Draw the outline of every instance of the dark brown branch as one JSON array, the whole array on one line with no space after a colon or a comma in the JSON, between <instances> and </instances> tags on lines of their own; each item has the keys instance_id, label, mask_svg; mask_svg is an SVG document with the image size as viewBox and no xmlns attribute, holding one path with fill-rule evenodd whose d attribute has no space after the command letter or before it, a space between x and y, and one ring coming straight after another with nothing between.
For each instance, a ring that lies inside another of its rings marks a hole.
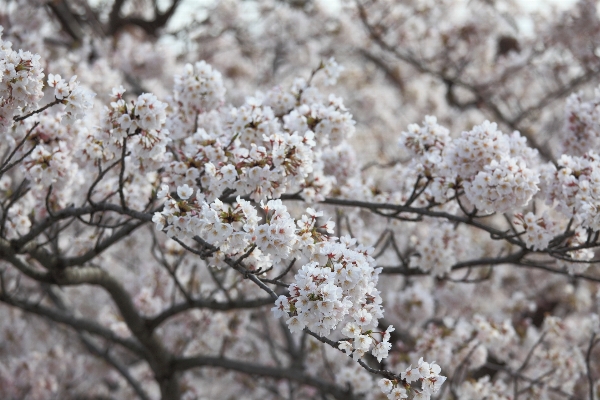
<instances>
[{"instance_id":1,"label":"dark brown branch","mask_svg":"<svg viewBox=\"0 0 600 400\"><path fill-rule=\"evenodd\" d=\"M145 357L145 349L134 339L123 338L117 335L111 330L106 328L94 321L74 316L66 312L62 311L10 296L5 293L0 293L0 302L43 317L55 322L69 326L78 332L86 332L101 337L110 342L117 344L141 357Z\"/></svg>"},{"instance_id":2,"label":"dark brown branch","mask_svg":"<svg viewBox=\"0 0 600 400\"><path fill-rule=\"evenodd\" d=\"M174 368L179 371L183 371L195 368L205 367L222 368L229 370L252 375L275 379L286 379L295 382L313 387L324 393L327 393L340 400L349 400L355 398L352 393L317 377L311 376L301 370L289 369L274 367L228 359L227 358L205 357L196 357L176 359L174 362Z\"/></svg>"},{"instance_id":3,"label":"dark brown branch","mask_svg":"<svg viewBox=\"0 0 600 400\"><path fill-rule=\"evenodd\" d=\"M109 22L108 27L106 30L110 35L114 35L126 27L131 25L136 26L144 30L149 36L157 36L159 30L165 27L174 14L181 3L181 0L174 0L166 11L162 14L156 7L154 19L150 20L146 20L140 17L132 16L122 17L121 13L125 0L115 0L109 16Z\"/></svg>"},{"instance_id":4,"label":"dark brown branch","mask_svg":"<svg viewBox=\"0 0 600 400\"><path fill-rule=\"evenodd\" d=\"M9 163L12 158L21 147L22 147L39 124L39 122L36 122L19 143L15 147L3 162L0 168L0 177L14 166L16 165L26 158L36 148L34 146L22 156L22 157L10 164Z\"/></svg>"},{"instance_id":5,"label":"dark brown branch","mask_svg":"<svg viewBox=\"0 0 600 400\"><path fill-rule=\"evenodd\" d=\"M246 300L236 300L229 302L219 302L215 300L201 299L195 299L190 302L186 301L172 306L146 322L148 329L153 330L169 318L191 309L209 309L215 311L227 311L258 308L268 305L273 305L273 300L270 296L265 298L261 298Z\"/></svg>"},{"instance_id":6,"label":"dark brown branch","mask_svg":"<svg viewBox=\"0 0 600 400\"><path fill-rule=\"evenodd\" d=\"M386 77L398 90L403 95L405 91L405 86L403 81L398 71L389 66L385 61L365 49L359 49L360 54L368 60L372 62L379 68L383 71Z\"/></svg>"},{"instance_id":7,"label":"dark brown branch","mask_svg":"<svg viewBox=\"0 0 600 400\"><path fill-rule=\"evenodd\" d=\"M594 380L592 374L591 365L590 365L592 353L594 347L600 340L596 339L598 333L594 332L591 337L589 343L588 348L586 352L585 365L586 363L586 377L588 381L589 400L595 400L595 395Z\"/></svg>"},{"instance_id":8,"label":"dark brown branch","mask_svg":"<svg viewBox=\"0 0 600 400\"><path fill-rule=\"evenodd\" d=\"M121 240L146 223L146 221L137 221L134 223L130 223L124 226L105 240L99 243L92 249L80 256L67 258L60 260L61 265L67 267L72 266L83 265L94 258L107 249Z\"/></svg>"},{"instance_id":9,"label":"dark brown branch","mask_svg":"<svg viewBox=\"0 0 600 400\"><path fill-rule=\"evenodd\" d=\"M54 101L44 106L25 115L20 116L16 116L12 119L16 122L18 122L26 119L36 114L40 113L49 108L53 106L62 102L63 101L59 99L55 99Z\"/></svg>"},{"instance_id":10,"label":"dark brown branch","mask_svg":"<svg viewBox=\"0 0 600 400\"><path fill-rule=\"evenodd\" d=\"M59 271L55 271L53 275L59 285L74 285L87 284L99 286L107 291L117 306L123 319L133 334L147 350L147 360L161 389L164 400L179 399L179 387L171 365L172 356L157 337L146 327L145 320L139 314L128 292L124 289L119 281L102 269L93 267L70 267Z\"/></svg>"},{"instance_id":11,"label":"dark brown branch","mask_svg":"<svg viewBox=\"0 0 600 400\"><path fill-rule=\"evenodd\" d=\"M255 249L252 247L248 252L243 255L236 260L235 260L230 257L225 257L224 262L234 269L242 274L245 278L249 279L270 295L273 300L277 300L278 296L275 292L262 282L260 279L244 266L243 261ZM188 246L181 241L175 238L175 239L181 246L204 259L218 250L218 248L205 241L205 240L197 236L194 236L194 240L202 246L202 250L198 251Z\"/></svg>"},{"instance_id":12,"label":"dark brown branch","mask_svg":"<svg viewBox=\"0 0 600 400\"><path fill-rule=\"evenodd\" d=\"M41 282L50 283L54 283L54 278L48 273L37 269L25 262L20 258L16 254L9 242L4 239L0 239L0 258L9 262L21 272L27 276L37 281Z\"/></svg>"},{"instance_id":13,"label":"dark brown branch","mask_svg":"<svg viewBox=\"0 0 600 400\"><path fill-rule=\"evenodd\" d=\"M127 367L118 360L110 353L110 349L102 350L94 343L84 335L80 333L79 337L84 346L93 354L103 359L122 375L123 377L129 384L140 399L145 400L150 400L150 399L140 384L130 373Z\"/></svg>"},{"instance_id":14,"label":"dark brown branch","mask_svg":"<svg viewBox=\"0 0 600 400\"><path fill-rule=\"evenodd\" d=\"M153 212L141 212L129 209L124 209L118 205L109 203L99 203L91 206L77 207L70 207L55 212L30 228L29 232L18 239L12 240L11 243L12 247L18 252L22 250L24 246L58 221L74 217L78 217L87 215L102 211L112 211L118 214L125 215L143 221L150 222L152 219Z\"/></svg>"},{"instance_id":15,"label":"dark brown branch","mask_svg":"<svg viewBox=\"0 0 600 400\"><path fill-rule=\"evenodd\" d=\"M81 42L84 35L79 21L70 9L66 1L64 0L51 0L46 2L46 4L57 18L63 30L76 42Z\"/></svg>"}]
</instances>

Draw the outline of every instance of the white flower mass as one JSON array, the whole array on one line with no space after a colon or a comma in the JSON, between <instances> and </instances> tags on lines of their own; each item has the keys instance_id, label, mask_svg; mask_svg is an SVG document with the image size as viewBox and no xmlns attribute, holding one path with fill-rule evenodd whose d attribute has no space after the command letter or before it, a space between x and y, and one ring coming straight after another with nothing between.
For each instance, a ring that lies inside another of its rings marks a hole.
<instances>
[{"instance_id":1,"label":"white flower mass","mask_svg":"<svg viewBox=\"0 0 600 400\"><path fill-rule=\"evenodd\" d=\"M195 12L177 1L132 0L56 1L14 0L0 3L0 341L0 398L5 399L279 400L304 399L371 400L600 399L600 58L600 4L591 0L533 11L514 1L398 0L340 2L312 1L248 1L198 2ZM193 20L183 25L174 22L186 11Z\"/></svg>"}]
</instances>

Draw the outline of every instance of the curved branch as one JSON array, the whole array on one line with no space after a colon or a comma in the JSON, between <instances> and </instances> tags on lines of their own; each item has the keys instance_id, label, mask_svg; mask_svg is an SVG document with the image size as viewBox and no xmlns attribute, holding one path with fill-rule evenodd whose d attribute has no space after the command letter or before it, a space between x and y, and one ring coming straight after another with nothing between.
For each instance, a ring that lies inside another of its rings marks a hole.
<instances>
[{"instance_id":1,"label":"curved branch","mask_svg":"<svg viewBox=\"0 0 600 400\"><path fill-rule=\"evenodd\" d=\"M62 102L62 100L60 99L55 99L55 100L42 107L27 114L20 116L16 116L12 119L16 122L22 121L36 114L40 113L49 108Z\"/></svg>"},{"instance_id":2,"label":"curved branch","mask_svg":"<svg viewBox=\"0 0 600 400\"><path fill-rule=\"evenodd\" d=\"M50 283L54 283L54 279L49 273L40 271L34 268L22 260L18 257L8 241L6 239L0 238L0 259L4 259L10 263L20 271L27 276L37 281L41 282Z\"/></svg>"},{"instance_id":3,"label":"curved branch","mask_svg":"<svg viewBox=\"0 0 600 400\"><path fill-rule=\"evenodd\" d=\"M140 399L145 400L150 400L150 399L140 384L130 373L127 367L124 365L112 355L110 353L109 349L103 350L86 337L84 335L80 335L80 340L91 353L103 359L119 372L132 388Z\"/></svg>"},{"instance_id":4,"label":"curved branch","mask_svg":"<svg viewBox=\"0 0 600 400\"><path fill-rule=\"evenodd\" d=\"M209 309L215 311L228 311L244 309L251 309L273 304L273 299L270 297L247 300L236 300L229 302L219 302L215 300L197 299L193 300L190 302L183 302L172 306L146 322L148 329L153 330L168 319L180 313L193 309Z\"/></svg>"},{"instance_id":5,"label":"curved branch","mask_svg":"<svg viewBox=\"0 0 600 400\"><path fill-rule=\"evenodd\" d=\"M506 237L505 232L494 228L477 221L473 218L452 214L441 211L436 211L426 208L422 208L386 203L379 203L363 201L334 198L326 198L321 204L326 204L351 207L357 207L367 209L374 212L381 210L387 210L394 211L394 214L384 215L393 218L396 214L403 213L410 213L419 215L445 219L451 222L461 223L475 227L487 232L494 238L505 238L509 243L519 246L523 244L513 239ZM294 199L300 199L298 196Z\"/></svg>"},{"instance_id":6,"label":"curved branch","mask_svg":"<svg viewBox=\"0 0 600 400\"><path fill-rule=\"evenodd\" d=\"M151 222L154 210L147 212L141 212L129 209L125 209L116 204L106 203L99 203L91 206L73 207L66 208L52 213L52 215L47 217L30 228L29 232L18 239L12 240L11 244L17 252L21 252L24 246L40 234L53 225L58 221L74 217L79 217L102 211L112 211L122 215L126 215L135 219L142 221Z\"/></svg>"},{"instance_id":7,"label":"curved branch","mask_svg":"<svg viewBox=\"0 0 600 400\"><path fill-rule=\"evenodd\" d=\"M73 266L82 265L95 257L111 246L130 234L136 229L146 223L146 221L139 221L136 223L126 225L113 234L109 237L81 256L64 259L61 264L65 266Z\"/></svg>"},{"instance_id":8,"label":"curved branch","mask_svg":"<svg viewBox=\"0 0 600 400\"><path fill-rule=\"evenodd\" d=\"M143 358L145 357L145 351L141 345L136 341L132 339L123 338L117 335L111 330L102 326L94 321L76 317L66 312L44 306L34 303L8 296L4 293L0 293L0 302L43 317L55 322L69 326L78 332L82 331L99 336L108 341L119 345L127 349L137 355Z\"/></svg>"},{"instance_id":9,"label":"curved branch","mask_svg":"<svg viewBox=\"0 0 600 400\"><path fill-rule=\"evenodd\" d=\"M174 360L174 368L179 371L184 371L194 368L205 367L222 368L242 373L276 379L285 379L307 385L316 388L322 392L330 394L335 398L341 400L349 400L355 398L352 393L322 379L308 375L304 371L293 369L285 369L278 367L274 367L223 358L198 356L200 357L182 358Z\"/></svg>"},{"instance_id":10,"label":"curved branch","mask_svg":"<svg viewBox=\"0 0 600 400\"><path fill-rule=\"evenodd\" d=\"M278 295L249 270L244 266L243 261L255 248L251 248L249 251L235 260L230 257L225 257L223 261L231 267L240 273L246 278L249 279L270 295L273 300L277 300ZM212 254L219 249L198 236L192 238L202 246L202 250L198 251L188 246L180 240L176 238L173 239L187 250L195 254L199 255L202 259L206 259L211 254Z\"/></svg>"},{"instance_id":11,"label":"curved branch","mask_svg":"<svg viewBox=\"0 0 600 400\"><path fill-rule=\"evenodd\" d=\"M586 368L586 377L588 381L589 400L595 400L594 380L592 375L592 371L590 363L593 349L596 344L600 342L597 338L596 340L597 332L593 332L589 342L588 348L586 352L585 362Z\"/></svg>"},{"instance_id":12,"label":"curved branch","mask_svg":"<svg viewBox=\"0 0 600 400\"><path fill-rule=\"evenodd\" d=\"M149 35L156 36L158 31L166 26L169 21L174 14L181 2L181 0L174 0L169 7L163 14L159 12L155 5L155 17L151 20L146 20L142 18L133 16L121 17L120 13L125 0L116 0L109 15L109 25L107 31L112 35L114 35L129 25L134 25L139 27L145 31Z\"/></svg>"},{"instance_id":13,"label":"curved branch","mask_svg":"<svg viewBox=\"0 0 600 400\"><path fill-rule=\"evenodd\" d=\"M88 284L100 286L108 292L118 308L127 326L134 335L147 350L147 360L155 375L156 379L160 383L162 393L172 393L168 398L177 398L177 385L174 380L173 371L171 367L172 356L155 335L145 326L145 321L138 313L129 294L121 285L119 281L100 268L88 267L70 267L54 273L58 285L69 285Z\"/></svg>"}]
</instances>

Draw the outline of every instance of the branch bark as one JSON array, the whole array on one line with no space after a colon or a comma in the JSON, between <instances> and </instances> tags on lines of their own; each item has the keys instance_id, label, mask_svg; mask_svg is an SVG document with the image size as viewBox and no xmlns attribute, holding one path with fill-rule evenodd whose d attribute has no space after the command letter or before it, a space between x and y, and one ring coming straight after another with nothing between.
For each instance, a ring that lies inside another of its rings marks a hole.
<instances>
[{"instance_id":1,"label":"branch bark","mask_svg":"<svg viewBox=\"0 0 600 400\"><path fill-rule=\"evenodd\" d=\"M308 375L305 371L290 369L285 369L257 364L244 362L225 358L207 357L191 357L189 358L179 358L174 361L174 366L176 370L183 371L195 368L209 367L218 368L222 368L242 373L276 379L285 379L314 387L324 393L331 394L335 398L341 400L348 400L355 399L351 392L323 380L319 378Z\"/></svg>"}]
</instances>

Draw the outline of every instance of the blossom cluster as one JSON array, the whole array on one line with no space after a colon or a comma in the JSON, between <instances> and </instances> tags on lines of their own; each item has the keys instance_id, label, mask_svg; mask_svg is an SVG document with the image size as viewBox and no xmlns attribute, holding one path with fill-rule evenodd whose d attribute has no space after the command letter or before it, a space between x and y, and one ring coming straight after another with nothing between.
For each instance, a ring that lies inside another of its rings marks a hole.
<instances>
[{"instance_id":1,"label":"blossom cluster","mask_svg":"<svg viewBox=\"0 0 600 400\"><path fill-rule=\"evenodd\" d=\"M526 205L532 197L538 190L538 186L539 180L537 174L526 166L524 162L519 162L514 159L504 159L499 163L494 160L475 176L472 181L464 181L465 193L473 205L482 210L489 212L505 212L510 210L515 207L520 207Z\"/></svg>"},{"instance_id":2,"label":"blossom cluster","mask_svg":"<svg viewBox=\"0 0 600 400\"><path fill-rule=\"evenodd\" d=\"M426 195L433 198L436 202L443 203L454 196L457 185L457 178L455 174L448 174L449 170L446 158L447 149L452 146L452 138L450 137L449 130L437 123L437 118L430 116L426 116L423 121L423 125L411 124L401 133L399 141L400 147L408 151L412 158L411 163L417 173L423 175L432 181L430 185L426 188Z\"/></svg>"},{"instance_id":3,"label":"blossom cluster","mask_svg":"<svg viewBox=\"0 0 600 400\"><path fill-rule=\"evenodd\" d=\"M223 82L221 74L204 61L201 61L194 64L186 64L184 68L184 73L180 75L175 75L175 80L171 105L173 109L167 124L168 129L177 134L178 138L183 137L185 133L193 132L194 126L197 122L198 115L212 110L217 108L223 104L226 91Z\"/></svg>"},{"instance_id":4,"label":"blossom cluster","mask_svg":"<svg viewBox=\"0 0 600 400\"><path fill-rule=\"evenodd\" d=\"M327 242L321 246L316 258L321 260L304 265L295 277L295 282L289 286L290 295L280 297L274 310L279 316L283 312L293 315L286 321L293 331L300 331L306 327L322 335L327 335L349 315L364 331L374 327L378 319L382 316L381 299L375 286L378 273L374 268L374 261L369 255L369 249L358 247L352 250L355 240L343 237L341 243Z\"/></svg>"},{"instance_id":5,"label":"blossom cluster","mask_svg":"<svg viewBox=\"0 0 600 400\"><path fill-rule=\"evenodd\" d=\"M194 190L186 184L177 188L178 201L169 194L169 185L163 185L157 194L157 198L167 198L163 211L154 213L153 221L159 230L165 230L170 237L182 238L200 236L212 244L220 247L221 251L232 255L244 252L249 246L254 245L258 248L253 251L268 254L267 259L276 262L290 255L292 249L296 250L298 239L294 221L280 200L273 200L261 205L262 211L268 214L268 220L261 224L255 207L249 202L238 196L233 207L217 199L210 203L204 200L203 194L197 191L194 197Z\"/></svg>"},{"instance_id":6,"label":"blossom cluster","mask_svg":"<svg viewBox=\"0 0 600 400\"><path fill-rule=\"evenodd\" d=\"M416 254L410 259L410 266L413 268L418 268L426 272L430 272L436 276L442 276L451 272L451 268L462 254L460 243L461 239L461 234L451 223L435 221L424 237L417 241Z\"/></svg>"},{"instance_id":7,"label":"blossom cluster","mask_svg":"<svg viewBox=\"0 0 600 400\"><path fill-rule=\"evenodd\" d=\"M346 387L349 385L356 394L369 394L373 389L373 380L371 374L356 363L351 364L343 367L336 375L336 382Z\"/></svg>"},{"instance_id":8,"label":"blossom cluster","mask_svg":"<svg viewBox=\"0 0 600 400\"><path fill-rule=\"evenodd\" d=\"M324 63L323 69L327 78L326 77L325 85L335 85L339 78L340 74L344 69L344 67L338 64L332 56L328 61Z\"/></svg>"},{"instance_id":9,"label":"blossom cluster","mask_svg":"<svg viewBox=\"0 0 600 400\"><path fill-rule=\"evenodd\" d=\"M289 296L280 296L273 310L277 316L291 315L287 322L292 331L299 332L307 327L321 335L327 335L348 317L363 333L376 327L378 319L383 316L381 305L382 301L376 286L379 271L374 268L374 261L370 254L372 250L360 246L353 248L357 240L343 237L340 242L327 241L320 246L314 257L317 261L303 265L296 275L295 280L289 287ZM363 346L354 346L358 350L357 357L370 348L371 340Z\"/></svg>"},{"instance_id":10,"label":"blossom cluster","mask_svg":"<svg viewBox=\"0 0 600 400\"><path fill-rule=\"evenodd\" d=\"M50 151L44 146L36 146L29 156L23 164L27 171L27 175L31 177L34 182L39 183L46 184L55 182L60 179L66 177L70 166L69 159L64 150L65 149L55 148Z\"/></svg>"},{"instance_id":11,"label":"blossom cluster","mask_svg":"<svg viewBox=\"0 0 600 400\"><path fill-rule=\"evenodd\" d=\"M517 132L507 136L497 129L497 124L486 121L469 131L464 131L459 138L453 139L449 136L448 130L438 125L435 117L426 117L422 127L412 123L402 135L399 143L414 155L419 172L434 182L429 189L430 194L438 203L450 198L461 185L467 198L476 208L489 212L504 212L514 208L525 206L538 191L539 173L526 165L535 159L536 152L527 146L523 137Z\"/></svg>"},{"instance_id":12,"label":"blossom cluster","mask_svg":"<svg viewBox=\"0 0 600 400\"><path fill-rule=\"evenodd\" d=\"M348 338L339 342L338 348L348 354L352 354L354 360L361 359L370 349L372 354L380 363L383 358L387 358L392 345L389 341L391 332L395 331L394 327L390 325L384 332L375 332L371 329L365 330L362 325L364 325L360 319L359 321L347 323L341 333ZM381 335L381 340L377 340L375 333ZM370 346L373 346L372 351Z\"/></svg>"},{"instance_id":13,"label":"blossom cluster","mask_svg":"<svg viewBox=\"0 0 600 400\"><path fill-rule=\"evenodd\" d=\"M59 75L48 74L48 86L54 88L54 98L65 105L65 114L62 119L62 123L67 124L71 124L75 121L81 119L85 116L85 112L93 106L93 99L96 94L83 88L77 80L76 74L67 82Z\"/></svg>"},{"instance_id":14,"label":"blossom cluster","mask_svg":"<svg viewBox=\"0 0 600 400\"><path fill-rule=\"evenodd\" d=\"M81 153L82 157L94 160L109 161L116 157L120 157L124 146L131 152L130 160L136 165L151 169L157 167L165 160L166 152L166 147L170 140L169 130L164 127L166 119L166 111L167 104L159 101L155 95L147 93L142 94L128 106L124 99L125 89L121 86L112 90L112 97L114 101L110 103L110 107L104 107L102 114L102 125L89 136L85 143Z\"/></svg>"},{"instance_id":15,"label":"blossom cluster","mask_svg":"<svg viewBox=\"0 0 600 400\"><path fill-rule=\"evenodd\" d=\"M225 204L219 198L209 203L201 192L195 191L185 183L177 188L177 199L170 195L168 185L163 185L156 196L166 200L163 210L154 214L153 220L158 230L165 230L168 236L181 239L197 236L220 248L219 254L227 254L231 256L245 253L251 246L255 247L252 252L253 256L264 263L281 264L291 257L309 257L315 250L315 240L321 240L321 235L316 232L314 225L316 218L304 216L298 221L294 220L280 200L270 200L266 203L261 203L260 209L266 216L266 220L261 223L257 210L250 202L238 196L234 205ZM332 222L321 226L331 232ZM309 208L309 215L316 215L315 211ZM307 228L305 221L311 221Z\"/></svg>"},{"instance_id":16,"label":"blossom cluster","mask_svg":"<svg viewBox=\"0 0 600 400\"><path fill-rule=\"evenodd\" d=\"M409 393L413 391L414 395L410 398L414 400L429 400L433 394L437 393L447 378L440 375L441 369L435 362L427 363L420 357L417 367L413 368L411 364L405 371L400 374L402 381L388 379L384 378L379 381L379 387L389 400L400 400L409 398ZM416 381L421 383L421 389L411 387L411 383Z\"/></svg>"},{"instance_id":17,"label":"blossom cluster","mask_svg":"<svg viewBox=\"0 0 600 400\"><path fill-rule=\"evenodd\" d=\"M317 142L320 146L324 146L328 145L335 146L339 145L344 140L350 137L354 134L354 127L355 123L345 107L342 100L333 95L329 95L327 102L321 103L303 104L299 107L291 112L283 118L285 128L291 131L305 132L310 129L314 131Z\"/></svg>"},{"instance_id":18,"label":"blossom cluster","mask_svg":"<svg viewBox=\"0 0 600 400\"><path fill-rule=\"evenodd\" d=\"M527 161L533 159L535 153L525 146L526 151L520 151L522 140L519 134L515 132L512 136L508 136L497 130L497 124L486 121L482 125L476 126L470 131L462 133L460 138L454 141L454 147L448 151L448 163L458 176L465 180L463 184L467 198L479 209L491 212L503 212L526 205L538 189L539 178L537 173L526 165Z\"/></svg>"},{"instance_id":19,"label":"blossom cluster","mask_svg":"<svg viewBox=\"0 0 600 400\"><path fill-rule=\"evenodd\" d=\"M199 193L193 198L194 191L188 185L178 186L177 191L178 200L171 196L167 185L163 185L157 196L167 200L163 211L155 213L153 220L159 230L165 230L169 236L182 238L198 236L215 246L219 246L221 252L230 256L240 255L251 249L255 256L267 263L278 265L291 258L308 260L298 271L292 284L288 288L290 295L278 297L273 311L276 317L287 316L287 324L292 332L299 332L306 328L326 337L343 322L348 321L342 333L354 338L345 342L344 349L353 353L357 359L373 347L373 354L379 359L386 357L390 348L389 335L393 328L388 329L383 340L376 343L367 332L372 331L383 314L381 296L376 286L379 273L371 256L372 249L356 245L356 239L342 237L339 242L316 231L318 226L332 234L334 223L328 222L323 225L315 225L322 214L310 208L300 219L294 220L280 200L272 200L260 205L267 219L261 225L257 211L250 202L238 197L234 206L230 206L217 199L211 203L206 202Z\"/></svg>"},{"instance_id":20,"label":"blossom cluster","mask_svg":"<svg viewBox=\"0 0 600 400\"><path fill-rule=\"evenodd\" d=\"M537 217L531 212L524 215L519 213L515 215L515 225L521 225L524 231L522 237L527 247L536 250L542 250L547 248L550 242L558 232L554 220L549 217L548 213L544 213L541 217Z\"/></svg>"},{"instance_id":21,"label":"blossom cluster","mask_svg":"<svg viewBox=\"0 0 600 400\"><path fill-rule=\"evenodd\" d=\"M38 101L42 98L43 94L42 90L44 73L40 62L41 56L30 52L21 50L17 51L12 49L12 43L2 39L3 28L0 26L0 131L5 131L14 124L13 118L16 114L29 112L36 108Z\"/></svg>"},{"instance_id":22,"label":"blossom cluster","mask_svg":"<svg viewBox=\"0 0 600 400\"><path fill-rule=\"evenodd\" d=\"M477 380L468 381L463 384L460 389L460 393L461 399L470 400L476 400L484 398L493 398L499 400L511 400L510 389L508 384L503 380L498 380L492 381L489 375L487 375Z\"/></svg>"},{"instance_id":23,"label":"blossom cluster","mask_svg":"<svg viewBox=\"0 0 600 400\"><path fill-rule=\"evenodd\" d=\"M446 146L448 146L452 139L449 134L449 130L437 123L437 119L432 116L426 116L423 121L423 125L413 124L409 124L406 131L401 132L399 142L400 146L409 150L418 160L420 169L426 174L430 175L439 171L436 167L442 160Z\"/></svg>"},{"instance_id":24,"label":"blossom cluster","mask_svg":"<svg viewBox=\"0 0 600 400\"><path fill-rule=\"evenodd\" d=\"M583 93L575 93L571 95L566 99L565 110L565 133L562 139L562 153L574 156L582 156L590 150L598 147L600 136L600 89L596 88L593 99L588 101L582 101Z\"/></svg>"},{"instance_id":25,"label":"blossom cluster","mask_svg":"<svg viewBox=\"0 0 600 400\"><path fill-rule=\"evenodd\" d=\"M573 156L563 155L557 162L557 167L549 167L544 177L546 181L546 193L548 203L555 205L556 209L568 216L575 216L582 226L596 231L600 230L600 215L599 211L600 203L600 156L592 150L581 156Z\"/></svg>"},{"instance_id":26,"label":"blossom cluster","mask_svg":"<svg viewBox=\"0 0 600 400\"><path fill-rule=\"evenodd\" d=\"M202 186L202 192L210 202L227 192L250 196L255 201L278 198L284 193L301 191L307 201L322 200L331 189L334 178L324 174L323 150L339 145L354 132L354 122L340 99L332 95L325 101L318 90L304 82L299 86L294 86L284 91L280 88L249 98L240 107L216 106L222 96L220 76L207 65L198 63L195 67L204 75L196 80L216 86L208 91L217 96L210 106L197 106L193 118L177 112L172 113L166 124L169 130L175 130L174 139L183 141L179 154L174 154L166 170L175 185L192 184L199 178ZM185 91L179 79L176 84L174 98L180 98L183 93L202 100L206 89L188 85Z\"/></svg>"}]
</instances>

